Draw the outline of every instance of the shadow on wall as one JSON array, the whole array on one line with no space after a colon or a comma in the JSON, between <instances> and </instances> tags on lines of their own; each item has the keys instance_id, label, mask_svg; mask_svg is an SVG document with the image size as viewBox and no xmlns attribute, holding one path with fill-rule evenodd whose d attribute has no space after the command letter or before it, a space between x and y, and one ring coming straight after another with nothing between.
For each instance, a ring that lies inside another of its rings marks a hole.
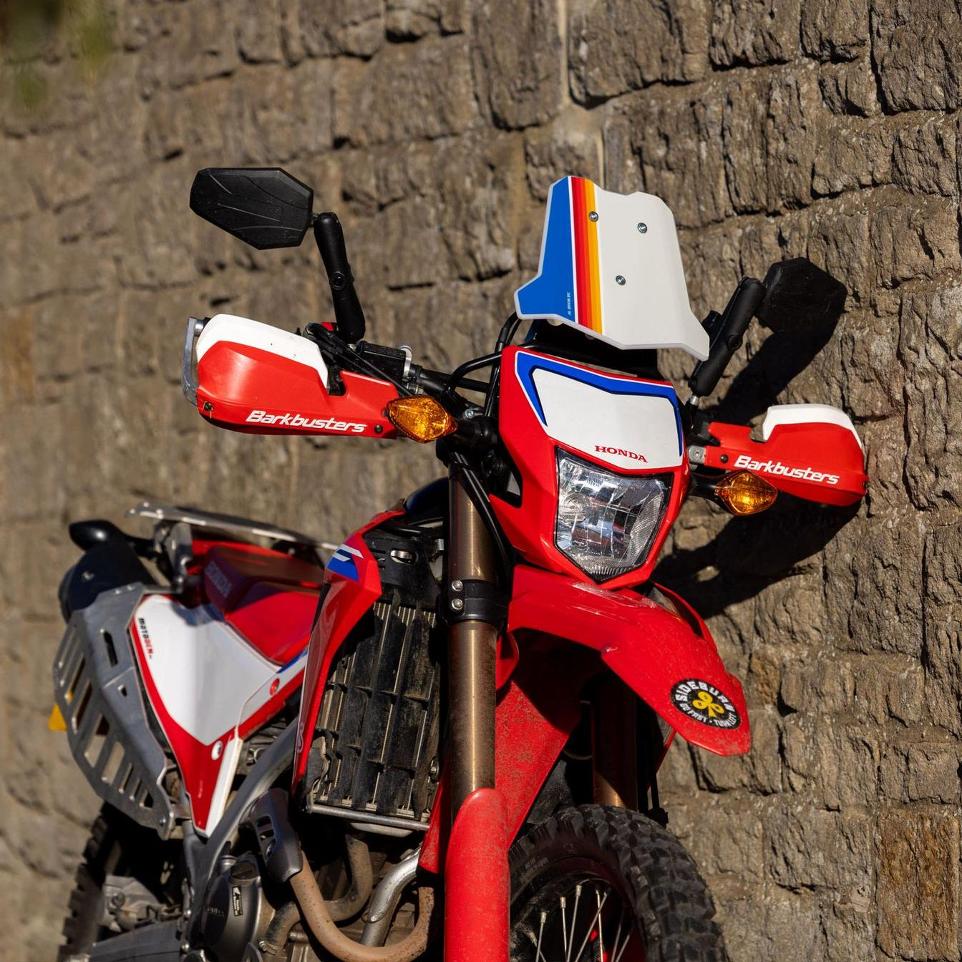
<instances>
[{"instance_id":1,"label":"shadow on wall","mask_svg":"<svg viewBox=\"0 0 962 962\"><path fill-rule=\"evenodd\" d=\"M773 509L754 517L732 518L711 542L694 549L676 549L658 565L654 579L687 597L697 592L699 613L706 618L722 613L727 607L752 598L763 589L790 576L799 564L818 554L858 512L859 504L844 508L817 505L782 493ZM806 312L803 304L794 322L771 324L773 330L751 360L733 380L724 399L708 413L711 419L744 425L765 412L796 376L808 367L833 336L844 307L845 290L842 286L827 310ZM705 580L701 572L713 567L718 573Z\"/></svg>"}]
</instances>

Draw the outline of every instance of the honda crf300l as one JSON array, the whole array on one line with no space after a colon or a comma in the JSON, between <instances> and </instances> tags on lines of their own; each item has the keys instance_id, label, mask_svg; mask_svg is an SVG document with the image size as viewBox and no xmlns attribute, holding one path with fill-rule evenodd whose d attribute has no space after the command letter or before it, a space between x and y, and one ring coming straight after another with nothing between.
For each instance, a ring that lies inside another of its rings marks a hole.
<instances>
[{"instance_id":1,"label":"honda crf300l","mask_svg":"<svg viewBox=\"0 0 962 962\"><path fill-rule=\"evenodd\" d=\"M675 737L724 756L750 750L746 700L695 608L651 578L660 550L689 497L707 498L738 516L765 510L779 497L853 506L865 492L864 450L849 418L837 408L814 404L772 406L757 429L715 421L701 409L754 317L773 328L840 305L840 285L805 260L777 263L763 281L745 277L723 310L699 322L691 312L672 212L654 195L611 193L580 177L564 177L550 188L538 275L522 286L492 350L445 373L420 365L409 349L365 341L365 325L338 218L314 211L312 190L279 169L206 169L196 176L191 195L192 210L256 248L294 246L312 231L330 281L334 318L296 333L227 313L189 320L183 358L184 391L201 416L217 427L247 433L404 439L433 444L444 476L379 513L328 551L308 537L260 522L152 503L134 509L155 522L151 537L134 537L101 520L76 523L70 533L85 553L62 583L61 600L68 626L54 668L57 708L76 760L104 804L78 874L62 957L75 960L404 962L424 958L463 962L561 962L724 959L711 898L691 859L668 830L658 794L657 771ZM685 351L697 361L682 398L659 372L657 351Z\"/></svg>"}]
</instances>

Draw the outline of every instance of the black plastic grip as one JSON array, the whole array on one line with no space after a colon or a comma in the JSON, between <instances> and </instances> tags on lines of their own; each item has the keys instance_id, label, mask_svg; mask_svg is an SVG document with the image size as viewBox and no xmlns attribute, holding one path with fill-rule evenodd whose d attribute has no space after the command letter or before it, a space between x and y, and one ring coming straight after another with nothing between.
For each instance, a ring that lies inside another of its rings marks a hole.
<instances>
[{"instance_id":1,"label":"black plastic grip","mask_svg":"<svg viewBox=\"0 0 962 962\"><path fill-rule=\"evenodd\" d=\"M707 359L697 364L689 380L689 386L694 397L706 397L712 393L733 355L741 345L744 334L752 318L759 308L766 294L766 289L763 283L756 279L747 277L742 279L717 323Z\"/></svg>"},{"instance_id":2,"label":"black plastic grip","mask_svg":"<svg viewBox=\"0 0 962 962\"><path fill-rule=\"evenodd\" d=\"M316 218L313 226L316 243L326 270L330 286L337 332L348 343L356 343L365 336L365 318L354 285L354 281L347 255L343 232L337 216L332 212L322 212Z\"/></svg>"}]
</instances>

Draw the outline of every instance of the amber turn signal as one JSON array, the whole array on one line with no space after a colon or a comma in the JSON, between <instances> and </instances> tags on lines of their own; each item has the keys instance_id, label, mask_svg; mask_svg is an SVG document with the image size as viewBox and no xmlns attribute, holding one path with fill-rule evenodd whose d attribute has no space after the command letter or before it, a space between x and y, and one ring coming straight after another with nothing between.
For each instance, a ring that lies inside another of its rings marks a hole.
<instances>
[{"instance_id":1,"label":"amber turn signal","mask_svg":"<svg viewBox=\"0 0 962 962\"><path fill-rule=\"evenodd\" d=\"M424 443L436 440L452 433L457 429L457 422L437 400L425 395L396 398L389 402L386 408L386 414L394 426L402 433L413 440Z\"/></svg>"},{"instance_id":2,"label":"amber turn signal","mask_svg":"<svg viewBox=\"0 0 962 962\"><path fill-rule=\"evenodd\" d=\"M761 477L745 470L735 473L726 475L715 488L715 493L733 515L746 515L758 513L767 509L775 502L778 492L771 484Z\"/></svg>"}]
</instances>

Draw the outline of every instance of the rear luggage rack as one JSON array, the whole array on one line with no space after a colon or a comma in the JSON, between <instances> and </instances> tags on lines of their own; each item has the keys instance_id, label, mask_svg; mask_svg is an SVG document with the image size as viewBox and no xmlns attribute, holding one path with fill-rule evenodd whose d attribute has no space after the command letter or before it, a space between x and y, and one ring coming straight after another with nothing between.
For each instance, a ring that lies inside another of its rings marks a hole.
<instances>
[{"instance_id":1,"label":"rear luggage rack","mask_svg":"<svg viewBox=\"0 0 962 962\"><path fill-rule=\"evenodd\" d=\"M53 676L56 702L66 723L68 740L73 757L98 796L140 824L168 837L176 821L174 805L161 784L169 762L150 724L127 627L145 592L144 584L137 583L102 593L91 605L72 613L54 662Z\"/></svg>"},{"instance_id":2,"label":"rear luggage rack","mask_svg":"<svg viewBox=\"0 0 962 962\"><path fill-rule=\"evenodd\" d=\"M208 528L219 532L239 534L248 537L255 537L328 551L337 551L338 544L317 540L303 533L264 522L231 515L149 501L142 501L127 511L127 515L145 517L156 521L173 523L184 522L194 528Z\"/></svg>"},{"instance_id":3,"label":"rear luggage rack","mask_svg":"<svg viewBox=\"0 0 962 962\"><path fill-rule=\"evenodd\" d=\"M400 593L390 589L371 610L372 618L360 624L355 642L348 641L327 679L308 765L307 809L313 813L331 815L394 830L426 830L437 788L440 723L439 663L432 638L436 615L433 609L402 603Z\"/></svg>"}]
</instances>

